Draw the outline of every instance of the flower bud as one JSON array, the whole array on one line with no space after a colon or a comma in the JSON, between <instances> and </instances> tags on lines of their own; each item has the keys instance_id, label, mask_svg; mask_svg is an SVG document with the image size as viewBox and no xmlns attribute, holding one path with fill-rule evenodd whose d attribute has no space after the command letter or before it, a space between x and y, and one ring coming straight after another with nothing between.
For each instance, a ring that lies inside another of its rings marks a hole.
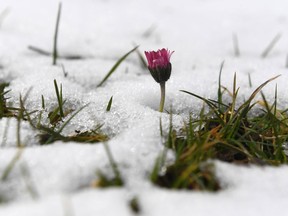
<instances>
[{"instance_id":1,"label":"flower bud","mask_svg":"<svg viewBox=\"0 0 288 216\"><path fill-rule=\"evenodd\" d=\"M170 58L174 51L172 51L172 52L167 49L163 49L156 51L151 51L149 52L145 51L145 53L148 63L148 68L152 76L156 82L161 83L165 82L169 79L171 74L172 66L170 62Z\"/></svg>"}]
</instances>

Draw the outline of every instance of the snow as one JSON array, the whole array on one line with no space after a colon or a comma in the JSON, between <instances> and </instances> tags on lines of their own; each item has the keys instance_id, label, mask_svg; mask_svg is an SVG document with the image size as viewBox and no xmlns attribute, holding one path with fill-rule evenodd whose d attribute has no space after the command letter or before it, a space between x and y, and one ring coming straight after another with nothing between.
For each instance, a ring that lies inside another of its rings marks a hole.
<instances>
[{"instance_id":1,"label":"snow","mask_svg":"<svg viewBox=\"0 0 288 216\"><path fill-rule=\"evenodd\" d=\"M171 78L167 83L166 109L172 108L174 126L179 129L190 112L197 115L202 106L202 102L179 91L183 89L207 97L215 99L218 85L218 75L221 62L225 60L221 84L232 90L233 76L236 71L240 98L248 98L255 88L268 79L280 74L279 78L266 86L263 91L269 101L273 101L276 82L279 94L279 107L288 107L287 70L285 66L288 45L287 32L288 18L286 1L248 0L235 1L223 0L181 0L177 2L170 0L153 1L111 0L63 0L59 37L59 54L72 54L86 56L81 60L59 60L59 66L52 66L52 58L39 55L27 49L29 44L51 51L58 1L17 0L1 1L0 12L8 8L9 12L1 22L0 35L0 81L10 82L9 105L19 107L19 94L23 96L29 92L25 104L28 110L41 110L41 95L44 96L47 110L43 110L43 123L48 124L47 115L57 104L53 81L63 85L63 96L66 101L63 109L71 109L75 111L88 104L69 124L62 133L66 135L72 134L77 130L91 130L103 124L102 131L112 138L107 143L126 183L123 188L94 189L91 185L97 178L96 172L100 170L109 176L113 174L103 144L93 144L65 143L58 141L48 146L40 146L34 129L26 122L21 122L21 140L25 147L18 162L6 180L0 183L0 199L4 197L10 202L0 204L0 215L10 216L15 215L43 216L48 215L133 215L128 204L134 196L138 197L142 215L245 215L260 215L283 214L288 195L287 185L288 177L288 167L243 167L215 161L216 173L224 189L216 193L168 190L156 187L149 182L149 175L156 159L163 149L158 122L161 116L164 132L167 133L169 126L169 115L157 112L160 94L159 86L154 82L148 71L141 69L137 55L133 54L124 62L102 87L97 86L109 70L121 56L133 48L134 44L140 44L140 52L166 47L176 52L170 57L173 66ZM0 171L1 175L17 152L16 144L17 120L0 119ZM259 57L269 43L279 32L283 36L265 59ZM23 174L23 170L28 171L29 183L35 187L39 198L33 199L27 189L27 180ZM234 57L232 39L233 33L238 35L241 57ZM110 112L106 112L106 105L113 95L113 104ZM64 77L60 64L63 64L69 76ZM253 86L249 88L248 75L250 74ZM152 28L151 34L145 37L144 32ZM168 162L173 160L173 154L169 152Z\"/></svg>"}]
</instances>

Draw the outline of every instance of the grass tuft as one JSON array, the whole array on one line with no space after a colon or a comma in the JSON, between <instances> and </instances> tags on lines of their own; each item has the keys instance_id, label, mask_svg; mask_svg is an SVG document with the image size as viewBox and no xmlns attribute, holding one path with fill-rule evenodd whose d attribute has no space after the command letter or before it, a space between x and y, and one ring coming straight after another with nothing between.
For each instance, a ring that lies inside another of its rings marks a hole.
<instances>
[{"instance_id":1,"label":"grass tuft","mask_svg":"<svg viewBox=\"0 0 288 216\"><path fill-rule=\"evenodd\" d=\"M235 106L239 89L236 89L236 81L234 81L232 103L229 103L224 113L216 109L212 109L212 114L205 117L205 125L202 130L209 132L213 132L213 140L217 142L215 146L215 158L230 162L253 163L259 163L275 165L286 163L287 158L284 153L282 145L288 137L288 125L283 121L286 117L287 113L279 111L276 106L277 102L277 90L275 93L275 100L272 106L269 105L263 93L261 93L262 97L262 101L254 103L251 102L262 89L266 85L278 77L278 75L268 80L259 86L244 103L237 108ZM250 117L248 114L256 104L260 104L264 108L258 116ZM205 99L204 102L209 101L209 106L212 106L209 100ZM183 90L184 92L194 96L195 95Z\"/></svg>"},{"instance_id":2,"label":"grass tuft","mask_svg":"<svg viewBox=\"0 0 288 216\"><path fill-rule=\"evenodd\" d=\"M100 131L101 126L98 127L94 130L80 132L82 131L76 131L76 134L68 136L64 136L60 134L63 130L74 117L85 108L90 104L87 104L79 109L64 122L58 130L55 129L55 127L50 128L42 125L38 125L36 128L41 132L39 135L39 143L43 145L50 144L58 140L60 140L64 142L70 142L70 141L82 143L94 143L106 141L108 140L108 137Z\"/></svg>"},{"instance_id":3,"label":"grass tuft","mask_svg":"<svg viewBox=\"0 0 288 216\"><path fill-rule=\"evenodd\" d=\"M221 83L219 78L218 101L207 99L193 93L187 91L181 90L183 92L201 100L209 107L209 113L205 112L205 107L202 108L197 119L189 118L180 131L175 131L173 128L171 113L170 127L168 135L165 139L165 148L161 156L157 158L150 177L151 181L157 185L168 188L177 189L200 190L216 191L220 189L220 185L214 173L214 168L211 159L216 159L231 163L244 164L273 165L287 164L287 159L285 143L288 141L288 115L287 110L278 110L277 105L277 85L275 91L274 102L270 105L261 91L266 85L274 80L279 76L274 77L266 81L256 88L247 100L239 104L238 94L239 90L236 83L237 79L235 73L233 84L233 91L229 94L232 100L226 104L222 101L223 95L226 91L220 91ZM173 164L165 166L167 148L171 150L175 153L175 160ZM252 109L256 105L261 108L257 116L249 114ZM253 102L257 94L261 93L262 99L259 101ZM162 137L163 135L161 121L160 122L160 131Z\"/></svg>"},{"instance_id":4,"label":"grass tuft","mask_svg":"<svg viewBox=\"0 0 288 216\"><path fill-rule=\"evenodd\" d=\"M157 185L162 187L174 189L204 190L212 191L216 191L220 189L218 182L214 175L213 165L210 163L203 163L207 160L212 157L212 151L210 147L214 143L208 142L210 135L205 133L205 136L200 137L196 130L199 125L192 125L192 118L188 125L186 125L181 135L178 136L172 125L172 117L170 120L170 127L168 136L165 144L166 148L162 154L162 156L157 159L152 173L150 177L152 182ZM176 157L175 161L172 165L166 166L164 164L167 149L173 150Z\"/></svg>"}]
</instances>

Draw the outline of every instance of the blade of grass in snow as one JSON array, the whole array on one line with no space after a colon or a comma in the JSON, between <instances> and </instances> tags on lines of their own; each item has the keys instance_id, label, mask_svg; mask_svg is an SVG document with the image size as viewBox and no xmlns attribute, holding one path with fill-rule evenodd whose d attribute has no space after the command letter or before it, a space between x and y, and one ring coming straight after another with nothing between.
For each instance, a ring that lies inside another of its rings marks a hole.
<instances>
[{"instance_id":1,"label":"blade of grass in snow","mask_svg":"<svg viewBox=\"0 0 288 216\"><path fill-rule=\"evenodd\" d=\"M38 53L42 55L49 56L51 56L53 54L47 51L30 45L28 47L29 51L30 50Z\"/></svg>"},{"instance_id":2,"label":"blade of grass in snow","mask_svg":"<svg viewBox=\"0 0 288 216\"><path fill-rule=\"evenodd\" d=\"M140 49L136 49L136 52L138 56L140 62L141 68L146 70L147 68L147 64L145 60L145 59L142 54L139 50ZM135 44L132 45L137 46Z\"/></svg>"},{"instance_id":3,"label":"blade of grass in snow","mask_svg":"<svg viewBox=\"0 0 288 216\"><path fill-rule=\"evenodd\" d=\"M59 130L55 131L54 132L54 128L49 128L39 125L37 125L37 129L38 129L46 133L47 133L47 137L44 138L46 138L45 141L41 142L43 144L49 144L56 140L54 139L59 139L65 141L70 140L72 140L68 138L61 135L62 130L63 130L70 121L81 111L90 104L86 104L86 105L82 107L77 111L63 123ZM33 127L35 127L31 121L30 124L32 124Z\"/></svg>"},{"instance_id":4,"label":"blade of grass in snow","mask_svg":"<svg viewBox=\"0 0 288 216\"><path fill-rule=\"evenodd\" d=\"M111 108L113 99L113 97L112 95L109 101L107 106L106 111L109 112Z\"/></svg>"},{"instance_id":5,"label":"blade of grass in snow","mask_svg":"<svg viewBox=\"0 0 288 216\"><path fill-rule=\"evenodd\" d=\"M246 106L249 105L250 105L250 104L255 97L262 89L262 88L272 81L279 77L280 76L282 75L278 75L276 76L272 78L271 78L263 83L258 87L256 89L251 95L247 101L238 108L238 110L241 110L245 105L249 110L253 107ZM247 111L248 113L248 110Z\"/></svg>"},{"instance_id":6,"label":"blade of grass in snow","mask_svg":"<svg viewBox=\"0 0 288 216\"><path fill-rule=\"evenodd\" d=\"M24 103L22 99L22 98L21 94L19 98L20 100L20 108L17 119L17 146L18 148L22 147L21 140L21 133L20 129L21 125L21 121L23 117L23 110L22 108L24 107Z\"/></svg>"},{"instance_id":7,"label":"blade of grass in snow","mask_svg":"<svg viewBox=\"0 0 288 216\"><path fill-rule=\"evenodd\" d=\"M62 131L71 120L80 112L90 104L87 104L83 106L77 111L69 118L68 118L57 132L60 134Z\"/></svg>"},{"instance_id":8,"label":"blade of grass in snow","mask_svg":"<svg viewBox=\"0 0 288 216\"><path fill-rule=\"evenodd\" d=\"M240 56L240 52L239 47L238 38L236 34L234 32L232 39L233 37L233 41L234 53L235 57L239 57Z\"/></svg>"},{"instance_id":9,"label":"blade of grass in snow","mask_svg":"<svg viewBox=\"0 0 288 216\"><path fill-rule=\"evenodd\" d=\"M27 190L33 199L35 200L39 198L39 194L33 182L32 181L29 169L27 164L23 162L22 161L20 168L21 174L23 178L26 185Z\"/></svg>"},{"instance_id":10,"label":"blade of grass in snow","mask_svg":"<svg viewBox=\"0 0 288 216\"><path fill-rule=\"evenodd\" d=\"M103 79L98 85L97 87L98 87L102 86L105 81L115 72L118 67L122 62L123 61L132 53L140 46L137 46L131 50L119 59L114 65Z\"/></svg>"},{"instance_id":11,"label":"blade of grass in snow","mask_svg":"<svg viewBox=\"0 0 288 216\"><path fill-rule=\"evenodd\" d=\"M269 44L265 50L263 52L261 56L263 58L267 57L267 56L276 44L280 39L282 35L281 33L278 33Z\"/></svg>"},{"instance_id":12,"label":"blade of grass in snow","mask_svg":"<svg viewBox=\"0 0 288 216\"><path fill-rule=\"evenodd\" d=\"M201 138L199 138L198 134L195 130L197 126L189 122L189 125L181 130L185 134L182 134L179 137L173 128L172 119L170 116L170 122L169 133L165 144L170 150L174 151L176 157L174 163L165 167L164 164L165 160L161 163L161 157L158 157L151 174L150 178L153 183L162 187L174 189L203 190L207 190L214 191L219 190L219 184L214 176L211 164L203 164L207 159L211 157L211 152L212 148L208 147L209 145L213 146L214 144L207 143L204 141L209 141L209 136Z\"/></svg>"},{"instance_id":13,"label":"blade of grass in snow","mask_svg":"<svg viewBox=\"0 0 288 216\"><path fill-rule=\"evenodd\" d=\"M58 52L57 58L60 59L74 60L78 60L86 58L89 58L89 56L73 55L74 54L60 55ZM37 53L41 55L48 56L53 56L53 53L50 52L41 48L36 47L31 45L30 44L27 48L32 51Z\"/></svg>"},{"instance_id":14,"label":"blade of grass in snow","mask_svg":"<svg viewBox=\"0 0 288 216\"><path fill-rule=\"evenodd\" d=\"M11 90L5 91L4 92L5 87L6 87L10 84L6 83L1 83L0 86L0 118L3 118L4 117L6 112L7 112L6 101L5 95Z\"/></svg>"},{"instance_id":15,"label":"blade of grass in snow","mask_svg":"<svg viewBox=\"0 0 288 216\"><path fill-rule=\"evenodd\" d=\"M107 143L105 142L103 142L104 147L108 157L110 163L115 176L116 185L122 186L124 183L123 181L119 170L117 164L114 159L111 152L109 147Z\"/></svg>"},{"instance_id":16,"label":"blade of grass in snow","mask_svg":"<svg viewBox=\"0 0 288 216\"><path fill-rule=\"evenodd\" d=\"M182 90L180 90L180 91L193 96L203 101L208 105L210 109L214 111L215 115L220 119L222 119L221 116L225 113L221 113L223 112L217 108L217 106L208 99L206 99L200 96L188 91ZM221 123L224 124L224 121Z\"/></svg>"},{"instance_id":17,"label":"blade of grass in snow","mask_svg":"<svg viewBox=\"0 0 288 216\"><path fill-rule=\"evenodd\" d=\"M58 102L59 111L61 119L62 118L64 118L63 105L62 90L62 85L61 83L60 92L59 91L58 84L57 86L57 82L58 81L54 80L54 85L57 98Z\"/></svg>"},{"instance_id":18,"label":"blade of grass in snow","mask_svg":"<svg viewBox=\"0 0 288 216\"><path fill-rule=\"evenodd\" d=\"M131 210L134 214L138 214L142 211L141 210L138 197L137 196L133 196L129 201L129 206Z\"/></svg>"},{"instance_id":19,"label":"blade of grass in snow","mask_svg":"<svg viewBox=\"0 0 288 216\"><path fill-rule=\"evenodd\" d=\"M96 187L117 187L125 185L123 181L117 165L106 142L103 142L104 148L108 157L109 162L112 168L113 174L114 172L114 176L112 179L109 177L108 177L99 170L97 171L98 179L98 180L93 183L93 186Z\"/></svg>"},{"instance_id":20,"label":"blade of grass in snow","mask_svg":"<svg viewBox=\"0 0 288 216\"><path fill-rule=\"evenodd\" d=\"M24 105L32 89L33 88L29 88L23 99L21 95L19 97L20 108L18 112L17 121L17 147L19 148L23 147L23 144L21 142L21 122L24 118L24 113L26 112L28 120L30 120L30 113L27 112ZM31 112L34 113L34 111Z\"/></svg>"},{"instance_id":21,"label":"blade of grass in snow","mask_svg":"<svg viewBox=\"0 0 288 216\"><path fill-rule=\"evenodd\" d=\"M4 171L1 177L1 181L3 181L7 180L7 176L8 177L10 173L13 169L17 162L21 157L24 149L22 148L18 148L14 156L11 160L10 162L4 170Z\"/></svg>"},{"instance_id":22,"label":"blade of grass in snow","mask_svg":"<svg viewBox=\"0 0 288 216\"><path fill-rule=\"evenodd\" d=\"M57 16L56 23L54 36L53 51L53 60L52 64L55 65L57 64L58 51L57 48L58 36L59 28L60 20L62 5L62 3L60 2L58 7L58 11Z\"/></svg>"},{"instance_id":23,"label":"blade of grass in snow","mask_svg":"<svg viewBox=\"0 0 288 216\"><path fill-rule=\"evenodd\" d=\"M155 30L156 28L156 26L155 25L151 25L148 29L143 32L142 37L147 38L149 38Z\"/></svg>"},{"instance_id":24,"label":"blade of grass in snow","mask_svg":"<svg viewBox=\"0 0 288 216\"><path fill-rule=\"evenodd\" d=\"M252 88L252 82L251 75L252 74L248 73L248 77L249 87Z\"/></svg>"},{"instance_id":25,"label":"blade of grass in snow","mask_svg":"<svg viewBox=\"0 0 288 216\"><path fill-rule=\"evenodd\" d=\"M67 77L68 75L68 71L67 73L63 64L61 64L62 69L64 77Z\"/></svg>"},{"instance_id":26,"label":"blade of grass in snow","mask_svg":"<svg viewBox=\"0 0 288 216\"><path fill-rule=\"evenodd\" d=\"M218 84L218 100L219 110L220 108L220 104L222 104L222 93L221 88L222 90L221 84L221 80L222 72L224 65L224 60L221 64L219 73Z\"/></svg>"},{"instance_id":27,"label":"blade of grass in snow","mask_svg":"<svg viewBox=\"0 0 288 216\"><path fill-rule=\"evenodd\" d=\"M1 29L4 19L6 18L10 11L9 8L7 8L3 10L0 14L0 27Z\"/></svg>"},{"instance_id":28,"label":"blade of grass in snow","mask_svg":"<svg viewBox=\"0 0 288 216\"><path fill-rule=\"evenodd\" d=\"M5 145L6 140L7 138L8 130L10 122L10 118L6 118L6 123L3 133L2 141L0 147L4 147Z\"/></svg>"},{"instance_id":29,"label":"blade of grass in snow","mask_svg":"<svg viewBox=\"0 0 288 216\"><path fill-rule=\"evenodd\" d=\"M42 109L45 109L45 100L43 95L41 95L41 99Z\"/></svg>"}]
</instances>

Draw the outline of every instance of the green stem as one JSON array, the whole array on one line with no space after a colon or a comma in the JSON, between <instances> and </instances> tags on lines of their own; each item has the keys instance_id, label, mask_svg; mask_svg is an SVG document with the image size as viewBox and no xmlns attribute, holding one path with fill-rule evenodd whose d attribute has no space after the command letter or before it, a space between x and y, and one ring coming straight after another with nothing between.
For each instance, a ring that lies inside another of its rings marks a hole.
<instances>
[{"instance_id":1,"label":"green stem","mask_svg":"<svg viewBox=\"0 0 288 216\"><path fill-rule=\"evenodd\" d=\"M161 93L161 97L159 109L159 112L163 112L165 100L165 82L161 82L160 85Z\"/></svg>"}]
</instances>

